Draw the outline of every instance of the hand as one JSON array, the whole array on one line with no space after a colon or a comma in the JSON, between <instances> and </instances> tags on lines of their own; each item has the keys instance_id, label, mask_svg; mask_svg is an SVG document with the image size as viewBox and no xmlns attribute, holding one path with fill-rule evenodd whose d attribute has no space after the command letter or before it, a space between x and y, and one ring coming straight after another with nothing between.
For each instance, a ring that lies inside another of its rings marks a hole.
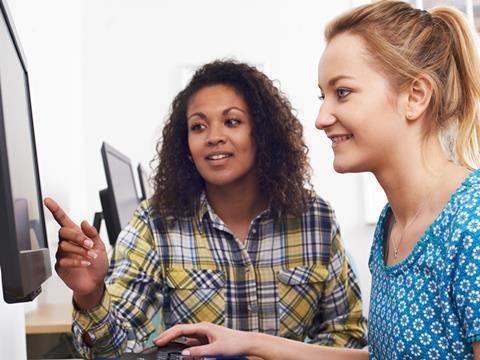
<instances>
[{"instance_id":1,"label":"hand","mask_svg":"<svg viewBox=\"0 0 480 360\"><path fill-rule=\"evenodd\" d=\"M177 325L163 332L160 336L153 340L154 344L160 347L167 345L167 343L179 337L184 336L188 338L187 343L190 347L182 352L182 355L189 356L230 356L243 355L248 353L248 345L251 343L248 337L255 335L252 333L234 330L206 322L202 322L198 324L187 324Z\"/></svg>"},{"instance_id":2,"label":"hand","mask_svg":"<svg viewBox=\"0 0 480 360\"><path fill-rule=\"evenodd\" d=\"M85 221L81 223L80 227L72 221L60 206L52 198L45 198L44 204L50 211L57 222L61 227L59 231L59 242L56 257L55 269L60 278L64 281L66 285L74 291L74 298L77 304L82 308L90 308L100 304L104 290L104 280L108 270L108 259L105 247L96 229Z\"/></svg>"}]
</instances>

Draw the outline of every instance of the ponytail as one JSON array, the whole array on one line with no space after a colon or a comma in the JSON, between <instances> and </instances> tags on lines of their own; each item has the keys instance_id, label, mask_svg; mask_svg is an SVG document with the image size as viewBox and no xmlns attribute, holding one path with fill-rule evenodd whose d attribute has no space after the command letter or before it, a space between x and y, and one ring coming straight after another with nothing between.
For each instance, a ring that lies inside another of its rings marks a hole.
<instances>
[{"instance_id":1,"label":"ponytail","mask_svg":"<svg viewBox=\"0 0 480 360\"><path fill-rule=\"evenodd\" d=\"M480 164L480 127L479 110L480 88L480 65L474 36L466 20L460 12L450 7L442 6L431 9L431 16L449 36L448 43L444 45L449 54L446 64L445 72L446 78L444 92L446 113L445 126L442 126L442 141L458 163L470 169L478 168Z\"/></svg>"}]
</instances>

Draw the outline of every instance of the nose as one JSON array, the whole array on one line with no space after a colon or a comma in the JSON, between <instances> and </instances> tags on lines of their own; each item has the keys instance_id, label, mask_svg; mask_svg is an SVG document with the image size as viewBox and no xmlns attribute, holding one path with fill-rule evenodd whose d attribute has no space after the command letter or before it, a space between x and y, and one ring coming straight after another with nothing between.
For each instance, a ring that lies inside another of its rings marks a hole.
<instances>
[{"instance_id":1,"label":"nose","mask_svg":"<svg viewBox=\"0 0 480 360\"><path fill-rule=\"evenodd\" d=\"M332 125L336 122L336 117L329 110L325 104L324 102L320 107L315 123L315 127L320 130L323 130L328 127Z\"/></svg>"},{"instance_id":2,"label":"nose","mask_svg":"<svg viewBox=\"0 0 480 360\"><path fill-rule=\"evenodd\" d=\"M210 126L207 139L207 144L215 146L215 145L222 144L226 143L226 138L223 127L215 124L211 126Z\"/></svg>"}]
</instances>

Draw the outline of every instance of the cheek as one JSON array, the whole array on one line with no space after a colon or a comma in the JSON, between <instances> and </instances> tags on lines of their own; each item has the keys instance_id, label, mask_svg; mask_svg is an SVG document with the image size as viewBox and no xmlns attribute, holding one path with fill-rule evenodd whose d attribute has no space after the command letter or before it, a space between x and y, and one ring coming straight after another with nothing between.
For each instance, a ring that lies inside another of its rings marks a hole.
<instances>
[{"instance_id":1,"label":"cheek","mask_svg":"<svg viewBox=\"0 0 480 360\"><path fill-rule=\"evenodd\" d=\"M200 143L199 139L194 136L190 136L189 134L188 139L188 148L191 156L194 158L199 155L198 154L200 149Z\"/></svg>"},{"instance_id":2,"label":"cheek","mask_svg":"<svg viewBox=\"0 0 480 360\"><path fill-rule=\"evenodd\" d=\"M257 149L254 140L251 138L245 143L244 152L248 158L249 161L253 163L255 162Z\"/></svg>"}]
</instances>

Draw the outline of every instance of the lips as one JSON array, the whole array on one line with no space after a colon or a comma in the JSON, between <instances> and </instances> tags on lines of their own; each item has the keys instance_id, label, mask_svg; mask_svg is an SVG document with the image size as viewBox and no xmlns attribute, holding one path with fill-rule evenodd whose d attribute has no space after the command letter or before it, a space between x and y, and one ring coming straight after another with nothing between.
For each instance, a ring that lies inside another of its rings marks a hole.
<instances>
[{"instance_id":1,"label":"lips","mask_svg":"<svg viewBox=\"0 0 480 360\"><path fill-rule=\"evenodd\" d=\"M210 154L206 156L206 159L212 161L216 161L223 160L229 158L233 156L233 154L225 152L226 153L218 153Z\"/></svg>"},{"instance_id":2,"label":"lips","mask_svg":"<svg viewBox=\"0 0 480 360\"><path fill-rule=\"evenodd\" d=\"M348 140L352 138L354 136L351 134L342 134L340 135L333 135L328 137L332 140L333 145L334 144L337 144Z\"/></svg>"}]
</instances>

